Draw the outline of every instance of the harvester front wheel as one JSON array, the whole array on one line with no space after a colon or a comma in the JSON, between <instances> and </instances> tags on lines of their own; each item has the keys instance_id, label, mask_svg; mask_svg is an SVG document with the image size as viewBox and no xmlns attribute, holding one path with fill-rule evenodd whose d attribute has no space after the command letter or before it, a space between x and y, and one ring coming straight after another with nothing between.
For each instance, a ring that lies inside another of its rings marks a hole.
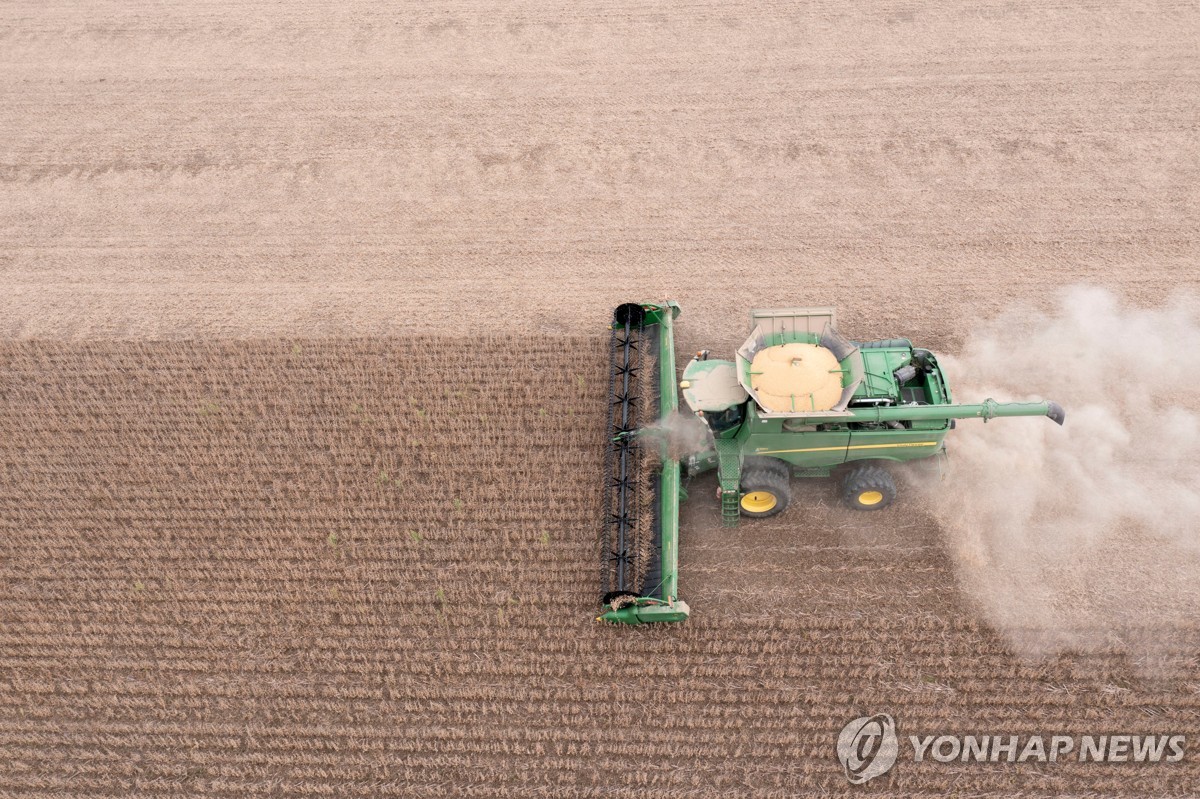
<instances>
[{"instance_id":1,"label":"harvester front wheel","mask_svg":"<svg viewBox=\"0 0 1200 799\"><path fill-rule=\"evenodd\" d=\"M895 499L897 492L894 480L890 473L879 465L863 465L854 468L846 476L843 483L843 498L851 508L859 510L880 510L890 505Z\"/></svg>"},{"instance_id":2,"label":"harvester front wheel","mask_svg":"<svg viewBox=\"0 0 1200 799\"><path fill-rule=\"evenodd\" d=\"M740 514L749 517L766 517L775 515L785 510L790 501L790 487L786 471L782 473L777 469L752 467L743 470L740 484L742 495L739 502Z\"/></svg>"}]
</instances>

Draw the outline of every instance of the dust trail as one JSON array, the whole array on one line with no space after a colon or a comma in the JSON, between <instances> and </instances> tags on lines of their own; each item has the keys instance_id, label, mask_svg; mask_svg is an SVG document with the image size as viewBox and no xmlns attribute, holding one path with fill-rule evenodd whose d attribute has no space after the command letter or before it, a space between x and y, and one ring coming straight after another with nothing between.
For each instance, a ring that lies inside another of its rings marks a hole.
<instances>
[{"instance_id":1,"label":"dust trail","mask_svg":"<svg viewBox=\"0 0 1200 799\"><path fill-rule=\"evenodd\" d=\"M1110 292L1086 286L1064 290L1050 314L1017 308L983 325L970 336L960 357L942 357L957 401L1052 399L1067 408L1064 428L1040 418L997 420L988 424L961 421L949 440L951 471L931 501L948 533L964 591L976 601L982 614L1024 654L1116 648L1129 652L1137 667L1151 670L1185 651L1185 638L1194 645L1200 609L1200 326L1195 295L1180 295L1155 310L1124 307Z\"/></svg>"},{"instance_id":2,"label":"dust trail","mask_svg":"<svg viewBox=\"0 0 1200 799\"><path fill-rule=\"evenodd\" d=\"M675 412L639 429L638 435L666 441L669 455L672 459L680 460L690 455L703 452L713 447L713 435L708 425L694 415L680 411Z\"/></svg>"}]
</instances>

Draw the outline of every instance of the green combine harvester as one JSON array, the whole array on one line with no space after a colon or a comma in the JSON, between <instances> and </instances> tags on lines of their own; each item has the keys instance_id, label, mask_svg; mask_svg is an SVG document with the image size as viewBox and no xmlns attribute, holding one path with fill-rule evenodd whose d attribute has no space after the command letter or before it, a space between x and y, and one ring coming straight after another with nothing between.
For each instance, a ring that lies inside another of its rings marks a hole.
<instances>
[{"instance_id":1,"label":"green combine harvester","mask_svg":"<svg viewBox=\"0 0 1200 799\"><path fill-rule=\"evenodd\" d=\"M690 609L678 596L679 505L686 497L682 479L716 469L723 524L736 527L740 517L769 517L784 511L791 500L791 477L839 477L847 505L858 510L881 510L893 502L897 488L889 466L945 455L945 436L958 419L1044 415L1063 425L1065 411L1055 402L955 404L935 355L904 338L856 343L837 333L833 308L753 310L750 336L732 361L710 358L708 350L699 352L686 365L677 383L672 323L681 311L676 301L661 303L625 303L614 310L610 348L610 442L605 461L606 508L603 541L602 621L632 624L683 621ZM703 452L678 453L662 422L680 411L680 392L687 411L704 421L712 438Z\"/></svg>"}]
</instances>

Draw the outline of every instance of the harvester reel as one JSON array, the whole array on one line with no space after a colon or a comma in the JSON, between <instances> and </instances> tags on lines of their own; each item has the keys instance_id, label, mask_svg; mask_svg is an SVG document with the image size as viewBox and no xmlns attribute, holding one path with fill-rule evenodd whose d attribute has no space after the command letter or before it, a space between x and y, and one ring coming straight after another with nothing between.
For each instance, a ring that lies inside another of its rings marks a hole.
<instances>
[{"instance_id":1,"label":"harvester reel","mask_svg":"<svg viewBox=\"0 0 1200 799\"><path fill-rule=\"evenodd\" d=\"M614 591L608 593L603 596L601 601L603 605L608 605L614 610L629 606L635 603L638 598L638 594L627 591Z\"/></svg>"},{"instance_id":2,"label":"harvester reel","mask_svg":"<svg viewBox=\"0 0 1200 799\"><path fill-rule=\"evenodd\" d=\"M613 314L613 319L616 326L622 327L627 324L632 328L638 328L643 324L646 314L643 306L639 303L626 303L616 307Z\"/></svg>"}]
</instances>

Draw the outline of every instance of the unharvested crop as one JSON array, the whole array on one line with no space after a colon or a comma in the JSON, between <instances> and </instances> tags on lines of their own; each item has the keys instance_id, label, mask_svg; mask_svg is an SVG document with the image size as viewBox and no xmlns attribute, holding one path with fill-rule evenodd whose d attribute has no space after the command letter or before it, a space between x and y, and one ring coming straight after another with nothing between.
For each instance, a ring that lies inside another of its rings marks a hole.
<instances>
[{"instance_id":1,"label":"unharvested crop","mask_svg":"<svg viewBox=\"0 0 1200 799\"><path fill-rule=\"evenodd\" d=\"M0 346L0 610L0 792L19 795L167 795L580 796L654 791L662 797L778 795L849 789L832 754L836 733L849 717L891 711L904 732L1189 732L1199 709L1196 664L1177 659L1147 680L1117 647L1035 663L1016 658L1001 639L964 609L936 526L920 507L902 503L870 521L837 509L823 484L809 484L788 514L730 532L720 527L710 483L696 483L684 514L681 591L695 609L692 621L668 628L617 628L593 623L607 355L604 337L556 338L514 348L510 339L427 337L400 340L85 344L8 342ZM951 766L902 763L875 793L1187 793L1199 775L1193 756L1178 765Z\"/></svg>"}]
</instances>

